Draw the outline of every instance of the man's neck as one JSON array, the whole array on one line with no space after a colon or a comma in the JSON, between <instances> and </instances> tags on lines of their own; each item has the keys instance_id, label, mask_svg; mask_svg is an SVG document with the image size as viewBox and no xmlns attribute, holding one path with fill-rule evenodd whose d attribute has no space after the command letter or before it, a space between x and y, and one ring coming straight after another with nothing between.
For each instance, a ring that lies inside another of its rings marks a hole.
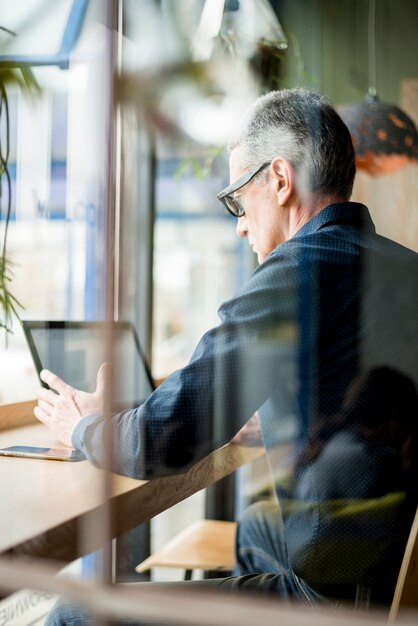
<instances>
[{"instance_id":1,"label":"man's neck","mask_svg":"<svg viewBox=\"0 0 418 626\"><path fill-rule=\"evenodd\" d=\"M304 225L325 208L331 204L345 202L348 200L334 196L310 196L309 199L298 200L289 207L289 214L287 239L291 239Z\"/></svg>"}]
</instances>

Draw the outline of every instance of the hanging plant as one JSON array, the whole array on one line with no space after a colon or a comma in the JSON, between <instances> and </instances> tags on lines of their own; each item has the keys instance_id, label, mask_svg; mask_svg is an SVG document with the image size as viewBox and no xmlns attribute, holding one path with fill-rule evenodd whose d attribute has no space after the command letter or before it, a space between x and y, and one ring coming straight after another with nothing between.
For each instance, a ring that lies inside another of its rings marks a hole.
<instances>
[{"instance_id":1,"label":"hanging plant","mask_svg":"<svg viewBox=\"0 0 418 626\"><path fill-rule=\"evenodd\" d=\"M19 309L24 307L11 292L10 285L13 275L11 262L7 256L7 241L9 225L11 217L12 198L11 193L11 179L8 164L10 148L9 111L6 84L16 84L24 88L39 88L30 68L23 63L18 65L18 72L8 66L7 62L0 62L0 329L7 334L12 332L12 324L13 316L19 317Z\"/></svg>"},{"instance_id":2,"label":"hanging plant","mask_svg":"<svg viewBox=\"0 0 418 626\"><path fill-rule=\"evenodd\" d=\"M10 291L9 286L12 276L10 264L7 258L7 240L8 230L11 214L11 180L8 166L8 162L10 151L9 139L10 135L9 130L9 112L7 96L5 86L2 79L0 82L0 223L1 227L0 252L0 327L7 333L11 332L12 328L12 318L15 314L18 318L18 308L23 307L16 298Z\"/></svg>"}]
</instances>

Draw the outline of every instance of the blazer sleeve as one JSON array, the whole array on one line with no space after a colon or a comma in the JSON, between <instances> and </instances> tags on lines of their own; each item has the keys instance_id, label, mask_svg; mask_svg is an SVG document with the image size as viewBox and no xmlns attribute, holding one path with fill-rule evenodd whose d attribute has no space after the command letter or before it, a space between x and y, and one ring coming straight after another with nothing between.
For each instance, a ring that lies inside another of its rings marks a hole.
<instances>
[{"instance_id":1,"label":"blazer sleeve","mask_svg":"<svg viewBox=\"0 0 418 626\"><path fill-rule=\"evenodd\" d=\"M91 463L99 467L105 467L103 439L110 435L112 443L112 458L109 470L136 478L148 478L182 472L212 450L228 441L266 400L275 391L282 364L294 358L298 334L298 294L309 279L301 273L294 254L275 251L256 271L235 297L221 306L219 310L220 324L203 335L188 365L172 374L140 407L118 414L106 419L102 416L90 416L83 419L73 432L73 445L84 453Z\"/></svg>"}]
</instances>

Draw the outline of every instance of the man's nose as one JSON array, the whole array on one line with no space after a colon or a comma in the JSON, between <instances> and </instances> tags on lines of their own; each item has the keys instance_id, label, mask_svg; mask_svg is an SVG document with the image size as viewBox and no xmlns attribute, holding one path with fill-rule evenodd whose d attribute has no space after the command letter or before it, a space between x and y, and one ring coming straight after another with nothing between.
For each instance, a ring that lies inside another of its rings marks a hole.
<instances>
[{"instance_id":1,"label":"man's nose","mask_svg":"<svg viewBox=\"0 0 418 626\"><path fill-rule=\"evenodd\" d=\"M236 234L240 237L247 237L248 233L248 231L245 216L241 216L243 217L237 218L236 229Z\"/></svg>"}]
</instances>

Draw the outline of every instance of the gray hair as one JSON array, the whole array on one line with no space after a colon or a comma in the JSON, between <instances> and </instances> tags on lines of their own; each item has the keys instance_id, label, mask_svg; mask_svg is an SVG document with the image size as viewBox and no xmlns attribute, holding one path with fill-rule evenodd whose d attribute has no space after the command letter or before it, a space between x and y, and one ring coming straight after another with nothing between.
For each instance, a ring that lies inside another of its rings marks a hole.
<instances>
[{"instance_id":1,"label":"gray hair","mask_svg":"<svg viewBox=\"0 0 418 626\"><path fill-rule=\"evenodd\" d=\"M291 89L271 92L257 99L228 143L229 152L238 148L241 167L250 168L279 156L285 157L291 164L295 172L296 184L300 193L304 191L322 196L337 196L347 201L351 196L355 174L354 151L349 131L344 123L327 98L304 89Z\"/></svg>"}]
</instances>

